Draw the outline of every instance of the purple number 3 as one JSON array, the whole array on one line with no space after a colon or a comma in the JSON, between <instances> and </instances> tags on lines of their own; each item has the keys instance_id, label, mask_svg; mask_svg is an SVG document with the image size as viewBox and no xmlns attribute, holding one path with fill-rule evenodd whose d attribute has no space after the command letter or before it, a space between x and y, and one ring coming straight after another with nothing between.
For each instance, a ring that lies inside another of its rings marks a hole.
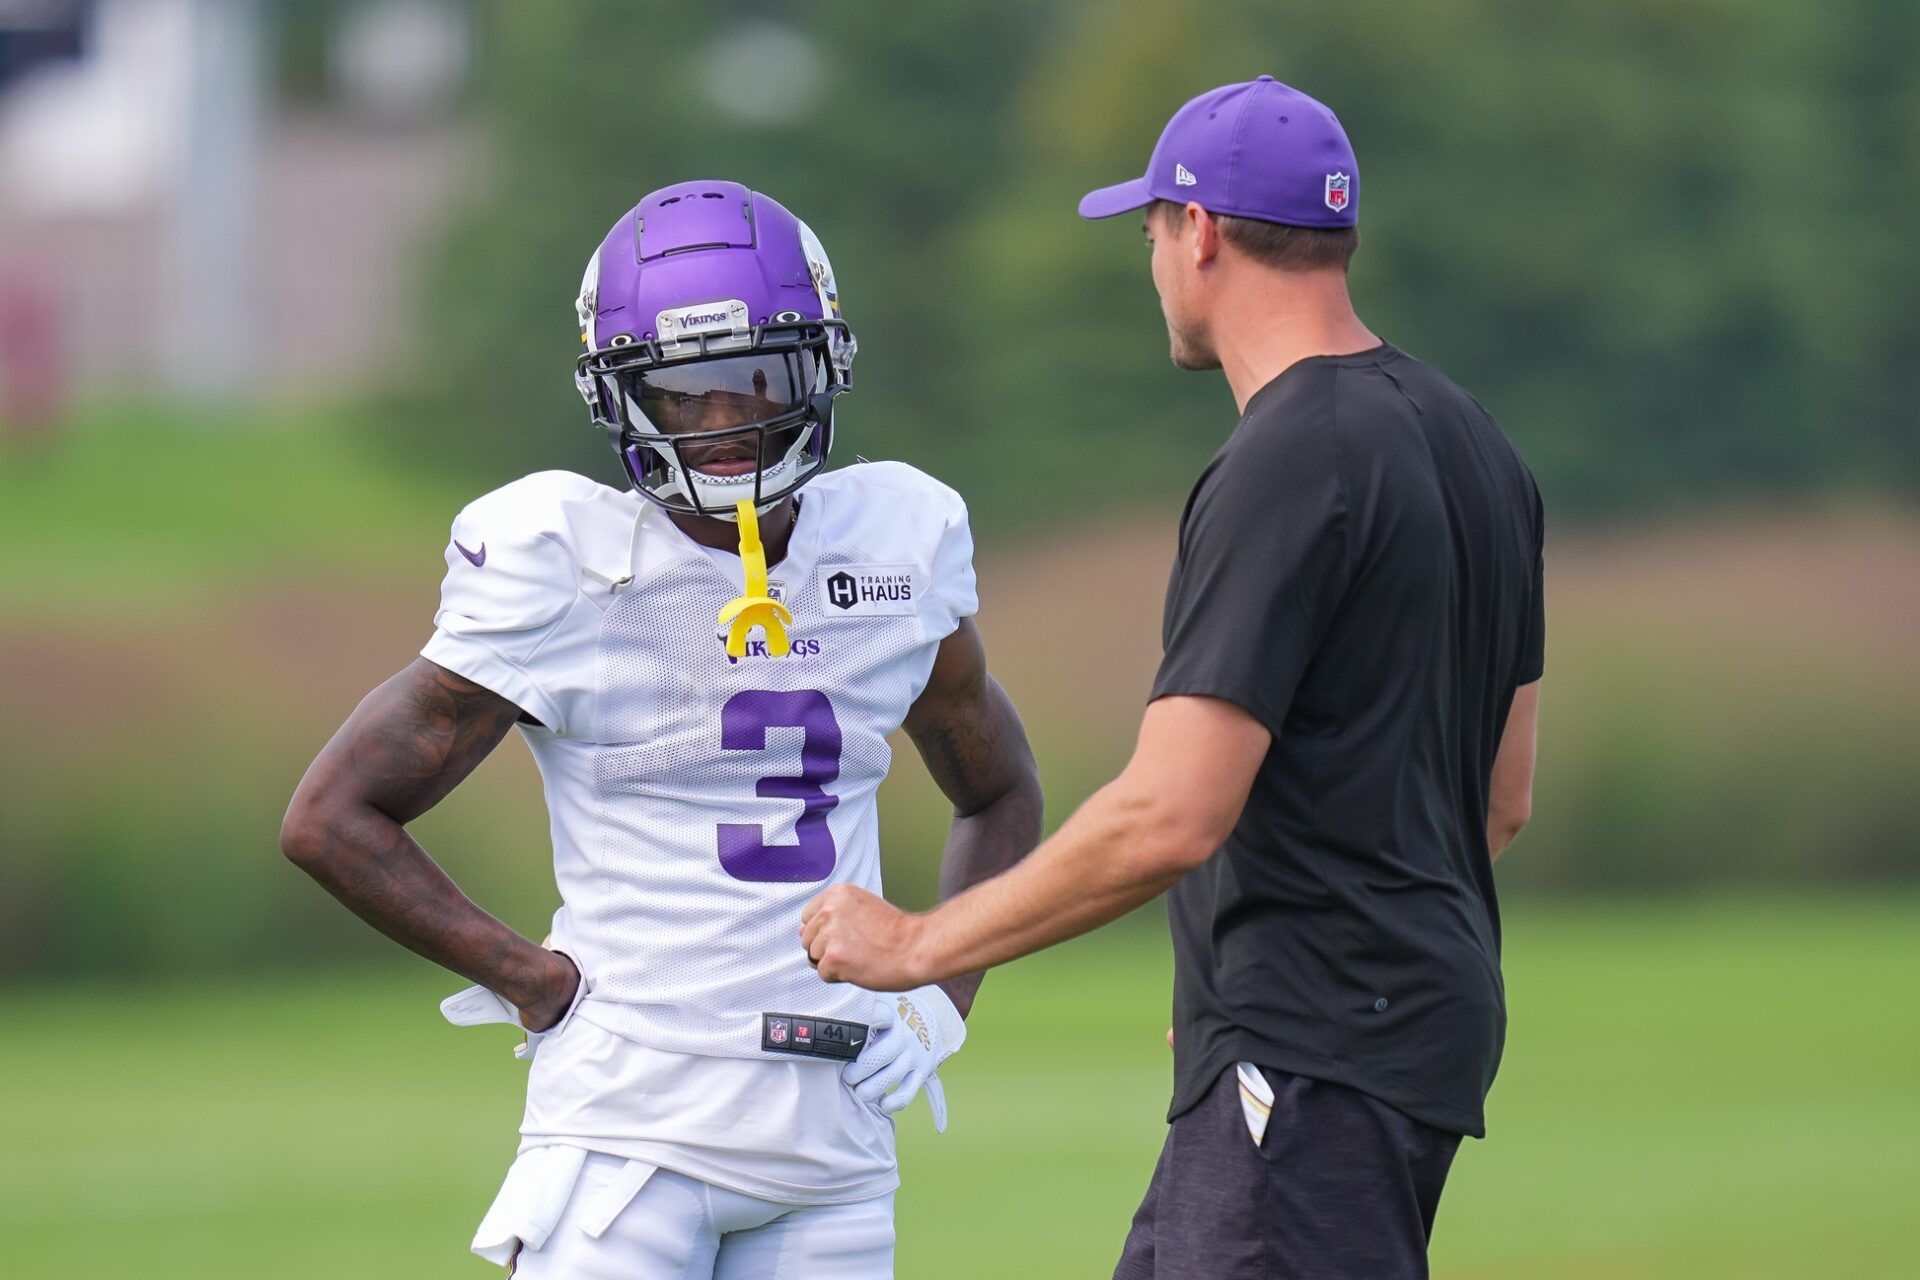
<instances>
[{"instance_id":1,"label":"purple number 3","mask_svg":"<svg viewBox=\"0 0 1920 1280\"><path fill-rule=\"evenodd\" d=\"M766 751L768 729L778 726L799 727L804 733L800 776L764 776L757 781L756 793L760 798L802 801L804 810L796 823L797 844L768 844L761 824L721 823L717 827L718 857L729 875L745 881L793 883L823 880L832 873L838 855L827 817L839 800L823 788L838 779L843 736L827 695L816 690L784 691L749 690L733 695L722 708L722 747L727 750Z\"/></svg>"}]
</instances>

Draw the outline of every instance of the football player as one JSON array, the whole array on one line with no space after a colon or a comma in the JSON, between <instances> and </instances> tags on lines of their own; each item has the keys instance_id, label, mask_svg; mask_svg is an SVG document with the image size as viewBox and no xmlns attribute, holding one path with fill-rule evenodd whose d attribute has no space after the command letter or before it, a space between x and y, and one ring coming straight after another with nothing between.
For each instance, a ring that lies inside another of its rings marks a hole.
<instances>
[{"instance_id":1,"label":"football player","mask_svg":"<svg viewBox=\"0 0 1920 1280\"><path fill-rule=\"evenodd\" d=\"M863 463L827 472L835 399L847 389L856 345L819 239L780 203L735 183L701 180L657 190L619 221L591 260L577 305L584 343L576 383L631 483L622 491L561 470L534 474L474 501L454 521L435 632L418 659L368 696L318 756L293 797L281 839L287 855L377 930L479 985L442 1005L453 1022L518 1021L532 1062L519 1153L472 1247L525 1278L890 1277L896 1168L892 1116L924 1091L938 1129L947 1117L936 1069L961 1043L978 976L891 997L821 981L795 943L803 903L834 883L881 888L875 792L890 766L889 735L903 724L955 811L940 878L949 894L1011 865L1038 840L1042 797L1015 708L985 668L965 507L956 492L903 463ZM404 828L449 793L516 726L543 774L561 902L546 946L521 936L468 899Z\"/></svg>"}]
</instances>

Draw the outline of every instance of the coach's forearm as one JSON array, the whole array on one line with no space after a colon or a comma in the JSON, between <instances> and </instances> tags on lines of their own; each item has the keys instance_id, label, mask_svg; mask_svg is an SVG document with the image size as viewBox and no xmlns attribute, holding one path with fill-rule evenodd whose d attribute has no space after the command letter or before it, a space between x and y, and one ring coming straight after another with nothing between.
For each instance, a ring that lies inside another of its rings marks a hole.
<instances>
[{"instance_id":1,"label":"coach's forearm","mask_svg":"<svg viewBox=\"0 0 1920 1280\"><path fill-rule=\"evenodd\" d=\"M399 823L369 806L345 803L329 808L303 805L298 798L282 830L282 852L350 910L385 935L423 957L483 985L522 1008L541 999L543 978L549 976L553 956L474 904Z\"/></svg>"},{"instance_id":2,"label":"coach's forearm","mask_svg":"<svg viewBox=\"0 0 1920 1280\"><path fill-rule=\"evenodd\" d=\"M1007 870L1033 850L1040 838L1043 814L1043 798L1038 776L1029 769L1014 787L981 810L970 814L955 813L940 868L940 896L944 902ZM968 1015L985 972L981 968L945 979L940 984L963 1016Z\"/></svg>"},{"instance_id":3,"label":"coach's forearm","mask_svg":"<svg viewBox=\"0 0 1920 1280\"><path fill-rule=\"evenodd\" d=\"M1123 778L1095 793L1052 837L1011 870L953 897L924 917L916 966L933 981L983 970L1090 931L1141 906L1169 888L1211 852L1210 836L1172 803L1145 793Z\"/></svg>"}]
</instances>

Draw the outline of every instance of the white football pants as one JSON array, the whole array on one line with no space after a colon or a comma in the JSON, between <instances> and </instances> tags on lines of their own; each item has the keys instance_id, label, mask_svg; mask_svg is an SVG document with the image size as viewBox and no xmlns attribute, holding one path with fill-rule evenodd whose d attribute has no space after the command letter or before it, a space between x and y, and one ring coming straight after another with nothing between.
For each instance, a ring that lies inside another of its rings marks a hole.
<instances>
[{"instance_id":1,"label":"white football pants","mask_svg":"<svg viewBox=\"0 0 1920 1280\"><path fill-rule=\"evenodd\" d=\"M521 1245L511 1273L516 1280L893 1280L893 1195L843 1205L794 1207L739 1194L655 1166L598 1153L588 1153L563 1211L537 1247Z\"/></svg>"}]
</instances>

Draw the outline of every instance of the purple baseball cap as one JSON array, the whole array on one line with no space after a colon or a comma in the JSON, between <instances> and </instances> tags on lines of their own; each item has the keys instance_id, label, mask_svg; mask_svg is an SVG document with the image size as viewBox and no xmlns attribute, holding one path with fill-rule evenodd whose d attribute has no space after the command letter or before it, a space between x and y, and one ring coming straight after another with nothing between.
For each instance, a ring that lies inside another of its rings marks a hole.
<instances>
[{"instance_id":1,"label":"purple baseball cap","mask_svg":"<svg viewBox=\"0 0 1920 1280\"><path fill-rule=\"evenodd\" d=\"M1079 203L1080 216L1091 219L1107 218L1144 207L1153 201L1196 202L1210 212L1303 227L1335 228L1356 226L1359 180L1353 149L1341 125L1329 107L1265 74L1253 81L1227 85L1202 94L1181 107L1162 132L1144 176L1090 192Z\"/></svg>"}]
</instances>

